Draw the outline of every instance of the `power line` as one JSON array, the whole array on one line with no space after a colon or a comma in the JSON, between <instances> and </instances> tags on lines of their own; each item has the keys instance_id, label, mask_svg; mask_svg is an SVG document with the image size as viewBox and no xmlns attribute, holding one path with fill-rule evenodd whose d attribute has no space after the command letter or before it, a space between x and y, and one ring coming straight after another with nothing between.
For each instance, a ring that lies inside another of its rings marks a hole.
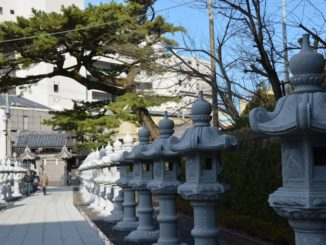
<instances>
[{"instance_id":1,"label":"power line","mask_svg":"<svg viewBox=\"0 0 326 245\"><path fill-rule=\"evenodd\" d=\"M25 37L19 38L9 39L0 41L0 43L6 43L18 41L27 40L33 39L42 36L52 36L69 33L77 31L87 30L93 28L108 25L125 21L154 14L154 13L158 13L166 11L180 7L196 2L196 0L194 0L189 2L176 5L166 8L155 11L151 11L148 13L143 14L130 17L131 18L119 19L121 20L112 21L100 24L77 28L63 31L42 34Z\"/></svg>"}]
</instances>

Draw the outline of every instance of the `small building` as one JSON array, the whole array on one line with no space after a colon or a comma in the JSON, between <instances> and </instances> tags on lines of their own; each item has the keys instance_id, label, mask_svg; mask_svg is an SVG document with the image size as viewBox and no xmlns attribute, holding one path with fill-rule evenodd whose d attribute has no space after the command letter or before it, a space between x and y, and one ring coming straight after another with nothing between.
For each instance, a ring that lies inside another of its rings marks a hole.
<instances>
[{"instance_id":1,"label":"small building","mask_svg":"<svg viewBox=\"0 0 326 245\"><path fill-rule=\"evenodd\" d=\"M72 148L72 141L70 137L66 134L53 132L26 132L18 134L16 142L13 146L13 150L17 155L19 159L24 156L25 149L28 147L33 154L35 154L35 159L29 159L29 162L33 164L39 173L46 172L49 178L49 185L58 185L65 184L71 172L79 166L79 158L77 158L72 153L69 157L61 156L64 148L70 152ZM20 159L24 161L26 159Z\"/></svg>"}]
</instances>

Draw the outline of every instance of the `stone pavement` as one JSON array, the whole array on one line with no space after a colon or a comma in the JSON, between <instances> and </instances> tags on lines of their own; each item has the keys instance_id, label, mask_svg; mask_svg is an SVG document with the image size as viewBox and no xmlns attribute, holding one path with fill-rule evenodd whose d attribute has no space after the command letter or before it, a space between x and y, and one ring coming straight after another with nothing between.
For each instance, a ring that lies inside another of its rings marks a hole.
<instances>
[{"instance_id":1,"label":"stone pavement","mask_svg":"<svg viewBox=\"0 0 326 245\"><path fill-rule=\"evenodd\" d=\"M103 245L104 243L100 238L95 231L78 211L73 204L73 193L72 188L63 188L53 187L48 189L48 195L45 196L39 192L29 197L16 202L10 207L0 213L0 245Z\"/></svg>"}]
</instances>

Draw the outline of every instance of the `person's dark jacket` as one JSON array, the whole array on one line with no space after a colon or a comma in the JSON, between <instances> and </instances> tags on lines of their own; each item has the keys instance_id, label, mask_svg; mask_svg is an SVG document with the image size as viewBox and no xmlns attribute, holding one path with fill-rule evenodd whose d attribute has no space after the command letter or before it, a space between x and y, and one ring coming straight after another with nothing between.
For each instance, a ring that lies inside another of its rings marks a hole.
<instances>
[{"instance_id":1,"label":"person's dark jacket","mask_svg":"<svg viewBox=\"0 0 326 245\"><path fill-rule=\"evenodd\" d=\"M33 176L31 175L25 175L23 180L25 181L23 182L29 183L33 183Z\"/></svg>"}]
</instances>

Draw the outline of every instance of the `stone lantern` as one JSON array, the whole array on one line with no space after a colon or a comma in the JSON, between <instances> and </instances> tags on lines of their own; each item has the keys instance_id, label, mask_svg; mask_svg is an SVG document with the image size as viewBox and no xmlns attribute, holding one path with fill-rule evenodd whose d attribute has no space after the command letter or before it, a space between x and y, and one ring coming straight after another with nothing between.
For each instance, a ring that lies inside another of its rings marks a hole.
<instances>
[{"instance_id":1,"label":"stone lantern","mask_svg":"<svg viewBox=\"0 0 326 245\"><path fill-rule=\"evenodd\" d=\"M190 200L194 210L194 228L191 233L195 240L195 245L216 245L219 230L216 223L216 202L224 193L227 189L225 185L219 182L218 176L221 170L219 155L219 151L230 147L236 145L237 141L234 136L221 135L218 128L210 126L211 116L210 116L212 109L210 104L204 100L202 91L199 91L199 98L192 106L192 115L193 127L187 129L180 139L171 142L171 149L185 154L186 168L186 182L178 187L178 192L185 200Z\"/></svg>"},{"instance_id":2,"label":"stone lantern","mask_svg":"<svg viewBox=\"0 0 326 245\"><path fill-rule=\"evenodd\" d=\"M125 150L120 156L120 158L113 158L112 161L116 163L119 168L120 175L118 180L115 182L118 186L122 187L123 197L123 213L122 218L113 228L113 230L124 231L131 231L136 229L138 225L138 219L136 216L136 206L137 204L135 200L135 190L129 186L129 180L132 179L134 174L132 161L126 160L125 156L128 152L132 150L132 142L125 142L124 149Z\"/></svg>"},{"instance_id":3,"label":"stone lantern","mask_svg":"<svg viewBox=\"0 0 326 245\"><path fill-rule=\"evenodd\" d=\"M132 179L129 182L129 186L137 190L139 196L138 203L138 212L139 222L138 226L136 230L131 232L125 239L126 241L133 242L141 242L145 243L158 241L159 233L153 224L153 212L152 197L151 193L147 187L147 184L151 181L153 177L153 173L152 168L153 167L152 160L147 160L143 157L142 153L148 149L149 145L149 132L144 126L138 131L138 136L139 144L134 147L132 151L128 154L126 154L125 159L133 161L133 170L134 174Z\"/></svg>"},{"instance_id":4,"label":"stone lantern","mask_svg":"<svg viewBox=\"0 0 326 245\"><path fill-rule=\"evenodd\" d=\"M111 157L116 153L113 153L119 151L122 151L122 144L117 138L113 145L113 148L111 149L110 158L109 156L110 159L106 173L105 177L107 185L107 189L106 187L107 193L107 200L109 200L106 207L106 212L104 220L110 216L113 210L114 206L112 199L114 198L114 194L113 187L115 180L116 182L116 177L114 173L114 168L112 162L113 164ZM114 149L114 152L113 151L112 150Z\"/></svg>"},{"instance_id":5,"label":"stone lantern","mask_svg":"<svg viewBox=\"0 0 326 245\"><path fill-rule=\"evenodd\" d=\"M171 141L175 141L178 139L171 135L174 133L174 122L167 117L167 113L165 111L165 118L160 121L158 125L160 136L158 139L154 140L152 144L148 150L143 152L142 155L146 158L153 159L153 173L154 177L153 180L148 183L148 187L154 194L156 192L159 203L159 215L157 218L160 228L160 233L157 245L179 245L179 239L177 233L177 222L178 218L176 210L176 205L177 187L181 184L177 178L180 171L180 158L178 152L171 151L170 147Z\"/></svg>"},{"instance_id":6,"label":"stone lantern","mask_svg":"<svg viewBox=\"0 0 326 245\"><path fill-rule=\"evenodd\" d=\"M283 186L269 196L269 203L276 211L279 215L288 219L290 226L294 229L296 244L301 245L308 245L326 244L326 113L325 109L326 105L326 94L321 91L321 84L326 80L323 71L325 63L322 55L315 52L311 49L309 42L309 35L304 35L303 37L301 50L298 54L294 55L290 61L290 69L293 75L290 80L292 85L295 87L293 94L285 96L278 100L276 107L274 112L268 112L262 108L254 109L249 115L251 128L256 132L271 135L275 135L280 137L282 149L282 170Z\"/></svg>"},{"instance_id":7,"label":"stone lantern","mask_svg":"<svg viewBox=\"0 0 326 245\"><path fill-rule=\"evenodd\" d=\"M103 210L100 215L104 217L104 219L109 215L111 214L113 208L112 197L113 199L112 190L112 176L110 171L110 167L112 162L111 160L111 156L113 152L113 147L112 147L109 142L105 148L105 155L101 160L103 163L105 167L103 170L103 178L105 186L105 200L106 200L104 209Z\"/></svg>"},{"instance_id":8,"label":"stone lantern","mask_svg":"<svg viewBox=\"0 0 326 245\"><path fill-rule=\"evenodd\" d=\"M115 176L113 186L113 197L114 207L111 214L104 220L111 223L119 222L118 221L122 220L124 212L123 211L123 200L124 202L123 192L121 188L117 183L117 182L121 177L121 170L120 165L119 163L122 157L123 151L131 151L133 146L133 139L129 133L127 133L123 139L123 147L117 150L113 153L111 157L112 161L112 164L111 164L114 175ZM121 168L126 169L125 165ZM135 218L137 221L136 217L131 217L134 219ZM133 201L134 203L134 198ZM124 172L125 175L125 171Z\"/></svg>"}]
</instances>

